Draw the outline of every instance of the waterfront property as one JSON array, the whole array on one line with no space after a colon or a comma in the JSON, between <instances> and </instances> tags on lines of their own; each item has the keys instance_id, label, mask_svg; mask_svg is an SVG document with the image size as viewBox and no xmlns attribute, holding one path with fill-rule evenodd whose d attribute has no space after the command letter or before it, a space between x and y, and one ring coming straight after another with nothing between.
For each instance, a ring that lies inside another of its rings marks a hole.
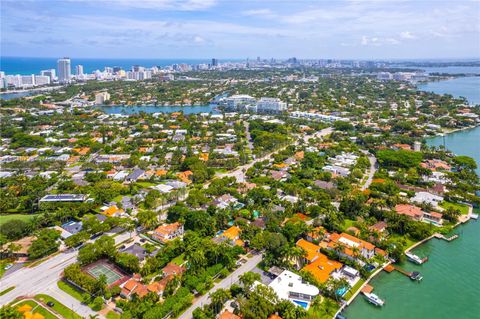
<instances>
[{"instance_id":1,"label":"waterfront property","mask_svg":"<svg viewBox=\"0 0 480 319\"><path fill-rule=\"evenodd\" d=\"M269 287L272 288L280 299L288 300L298 306L308 309L312 300L320 293L319 289L313 285L304 282L301 276L287 270L285 270L269 284Z\"/></svg>"}]
</instances>

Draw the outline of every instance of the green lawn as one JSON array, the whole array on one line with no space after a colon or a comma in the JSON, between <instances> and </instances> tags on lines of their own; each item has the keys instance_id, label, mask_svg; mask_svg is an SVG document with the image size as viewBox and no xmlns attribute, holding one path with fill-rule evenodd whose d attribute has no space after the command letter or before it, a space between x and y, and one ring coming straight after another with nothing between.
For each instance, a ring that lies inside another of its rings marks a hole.
<instances>
[{"instance_id":1,"label":"green lawn","mask_svg":"<svg viewBox=\"0 0 480 319\"><path fill-rule=\"evenodd\" d=\"M34 296L35 299L44 303L50 302L50 301L54 303L54 305L52 309L66 319L82 319L82 317L69 308L62 304L60 302L53 298L47 295L41 294Z\"/></svg>"},{"instance_id":2,"label":"green lawn","mask_svg":"<svg viewBox=\"0 0 480 319\"><path fill-rule=\"evenodd\" d=\"M180 266L181 265L183 264L185 260L184 259L184 254L182 254L174 258L171 262L175 264Z\"/></svg>"},{"instance_id":3,"label":"green lawn","mask_svg":"<svg viewBox=\"0 0 480 319\"><path fill-rule=\"evenodd\" d=\"M1 260L0 261L0 279L3 276L6 271L5 267L9 264L13 263L14 261L14 259L10 258L6 258Z\"/></svg>"},{"instance_id":4,"label":"green lawn","mask_svg":"<svg viewBox=\"0 0 480 319\"><path fill-rule=\"evenodd\" d=\"M356 225L356 221L347 219L346 218L343 222L342 228L344 232L345 231L349 228Z\"/></svg>"},{"instance_id":5,"label":"green lawn","mask_svg":"<svg viewBox=\"0 0 480 319\"><path fill-rule=\"evenodd\" d=\"M26 304L30 305L32 308L32 313L38 313L44 316L45 319L59 319L42 306L36 302L32 300L25 300L15 305L16 308L18 308Z\"/></svg>"},{"instance_id":6,"label":"green lawn","mask_svg":"<svg viewBox=\"0 0 480 319\"><path fill-rule=\"evenodd\" d=\"M76 299L81 302L83 302L83 297L86 293L82 291L68 283L62 280L61 280L57 282L57 286L63 291L70 295Z\"/></svg>"},{"instance_id":7,"label":"green lawn","mask_svg":"<svg viewBox=\"0 0 480 319\"><path fill-rule=\"evenodd\" d=\"M113 311L109 311L111 312L107 313L106 318L109 319L120 319L121 316L117 313Z\"/></svg>"},{"instance_id":8,"label":"green lawn","mask_svg":"<svg viewBox=\"0 0 480 319\"><path fill-rule=\"evenodd\" d=\"M124 195L119 195L115 197L110 201L113 201L118 203L122 200L123 196Z\"/></svg>"},{"instance_id":9,"label":"green lawn","mask_svg":"<svg viewBox=\"0 0 480 319\"><path fill-rule=\"evenodd\" d=\"M443 201L439 206L445 209L447 209L450 207L452 207L454 209L459 210L462 215L467 215L469 210L469 207L466 205L462 204Z\"/></svg>"},{"instance_id":10,"label":"green lawn","mask_svg":"<svg viewBox=\"0 0 480 319\"><path fill-rule=\"evenodd\" d=\"M12 286L0 292L0 296L2 296L11 291L16 288L14 287L16 286Z\"/></svg>"},{"instance_id":11,"label":"green lawn","mask_svg":"<svg viewBox=\"0 0 480 319\"><path fill-rule=\"evenodd\" d=\"M155 183L147 182L137 182L134 184L140 186L138 187L146 188L157 185Z\"/></svg>"},{"instance_id":12,"label":"green lawn","mask_svg":"<svg viewBox=\"0 0 480 319\"><path fill-rule=\"evenodd\" d=\"M418 241L413 240L408 236L401 235L397 234L393 234L389 235L389 237L391 240L400 241L398 240L404 239L405 241L406 248L410 247L416 243Z\"/></svg>"},{"instance_id":13,"label":"green lawn","mask_svg":"<svg viewBox=\"0 0 480 319\"><path fill-rule=\"evenodd\" d=\"M346 300L349 300L353 295L361 286L365 281L362 277L348 292L347 292L343 298Z\"/></svg>"},{"instance_id":14,"label":"green lawn","mask_svg":"<svg viewBox=\"0 0 480 319\"><path fill-rule=\"evenodd\" d=\"M34 216L40 216L37 214L38 215L32 214L6 214L4 215L0 215L0 226L9 221L14 220L21 220L27 222L31 220Z\"/></svg>"}]
</instances>

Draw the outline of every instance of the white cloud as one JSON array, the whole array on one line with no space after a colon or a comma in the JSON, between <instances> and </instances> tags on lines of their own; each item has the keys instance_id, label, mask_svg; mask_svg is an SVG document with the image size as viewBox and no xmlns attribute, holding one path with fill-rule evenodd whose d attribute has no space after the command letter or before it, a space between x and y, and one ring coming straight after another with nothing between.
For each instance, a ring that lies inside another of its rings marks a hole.
<instances>
[{"instance_id":1,"label":"white cloud","mask_svg":"<svg viewBox=\"0 0 480 319\"><path fill-rule=\"evenodd\" d=\"M243 11L243 15L248 16L252 16L267 17L271 17L276 16L272 10L268 9L251 9L253 10L249 10Z\"/></svg>"},{"instance_id":2,"label":"white cloud","mask_svg":"<svg viewBox=\"0 0 480 319\"><path fill-rule=\"evenodd\" d=\"M405 31L400 33L400 38L405 39L416 39L416 36L412 34L412 33L408 31Z\"/></svg>"},{"instance_id":3,"label":"white cloud","mask_svg":"<svg viewBox=\"0 0 480 319\"><path fill-rule=\"evenodd\" d=\"M100 5L115 6L127 8L148 9L156 10L189 11L205 10L210 8L217 4L217 0L105 0L101 1L95 0L68 0L75 2L85 2L91 5Z\"/></svg>"}]
</instances>

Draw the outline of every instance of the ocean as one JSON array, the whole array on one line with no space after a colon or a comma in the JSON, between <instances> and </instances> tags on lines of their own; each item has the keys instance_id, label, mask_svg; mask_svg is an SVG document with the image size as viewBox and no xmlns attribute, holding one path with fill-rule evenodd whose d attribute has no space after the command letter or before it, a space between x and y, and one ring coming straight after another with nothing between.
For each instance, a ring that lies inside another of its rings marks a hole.
<instances>
[{"instance_id":1,"label":"ocean","mask_svg":"<svg viewBox=\"0 0 480 319\"><path fill-rule=\"evenodd\" d=\"M91 73L97 70L103 71L106 66L111 67L118 66L126 70L130 70L133 65L138 65L146 67L161 66L161 67L176 64L206 64L211 63L211 59L184 59L180 58L164 59L130 59L90 58L71 58L72 73L74 71L76 65L83 65L84 69L84 73ZM57 66L57 58L14 57L0 57L0 71L3 71L7 74L19 74L24 75L39 74L41 70L56 68ZM240 60L230 59L227 61L238 61Z\"/></svg>"}]
</instances>

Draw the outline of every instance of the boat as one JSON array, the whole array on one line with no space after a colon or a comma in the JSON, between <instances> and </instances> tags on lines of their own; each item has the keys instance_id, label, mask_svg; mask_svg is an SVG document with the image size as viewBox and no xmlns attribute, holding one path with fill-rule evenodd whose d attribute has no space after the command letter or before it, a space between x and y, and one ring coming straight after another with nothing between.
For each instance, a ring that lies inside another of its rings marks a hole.
<instances>
[{"instance_id":1,"label":"boat","mask_svg":"<svg viewBox=\"0 0 480 319\"><path fill-rule=\"evenodd\" d=\"M405 254L408 260L416 264L420 265L427 261L428 259L428 257L423 258L423 259L416 255L409 252L406 252Z\"/></svg>"},{"instance_id":2,"label":"boat","mask_svg":"<svg viewBox=\"0 0 480 319\"><path fill-rule=\"evenodd\" d=\"M410 279L417 281L421 281L423 278L420 272L419 272L414 271L410 273Z\"/></svg>"},{"instance_id":3,"label":"boat","mask_svg":"<svg viewBox=\"0 0 480 319\"><path fill-rule=\"evenodd\" d=\"M385 302L382 300L376 295L372 293L364 293L365 298L366 296L367 301L371 303L376 306L382 307L383 306Z\"/></svg>"}]
</instances>

